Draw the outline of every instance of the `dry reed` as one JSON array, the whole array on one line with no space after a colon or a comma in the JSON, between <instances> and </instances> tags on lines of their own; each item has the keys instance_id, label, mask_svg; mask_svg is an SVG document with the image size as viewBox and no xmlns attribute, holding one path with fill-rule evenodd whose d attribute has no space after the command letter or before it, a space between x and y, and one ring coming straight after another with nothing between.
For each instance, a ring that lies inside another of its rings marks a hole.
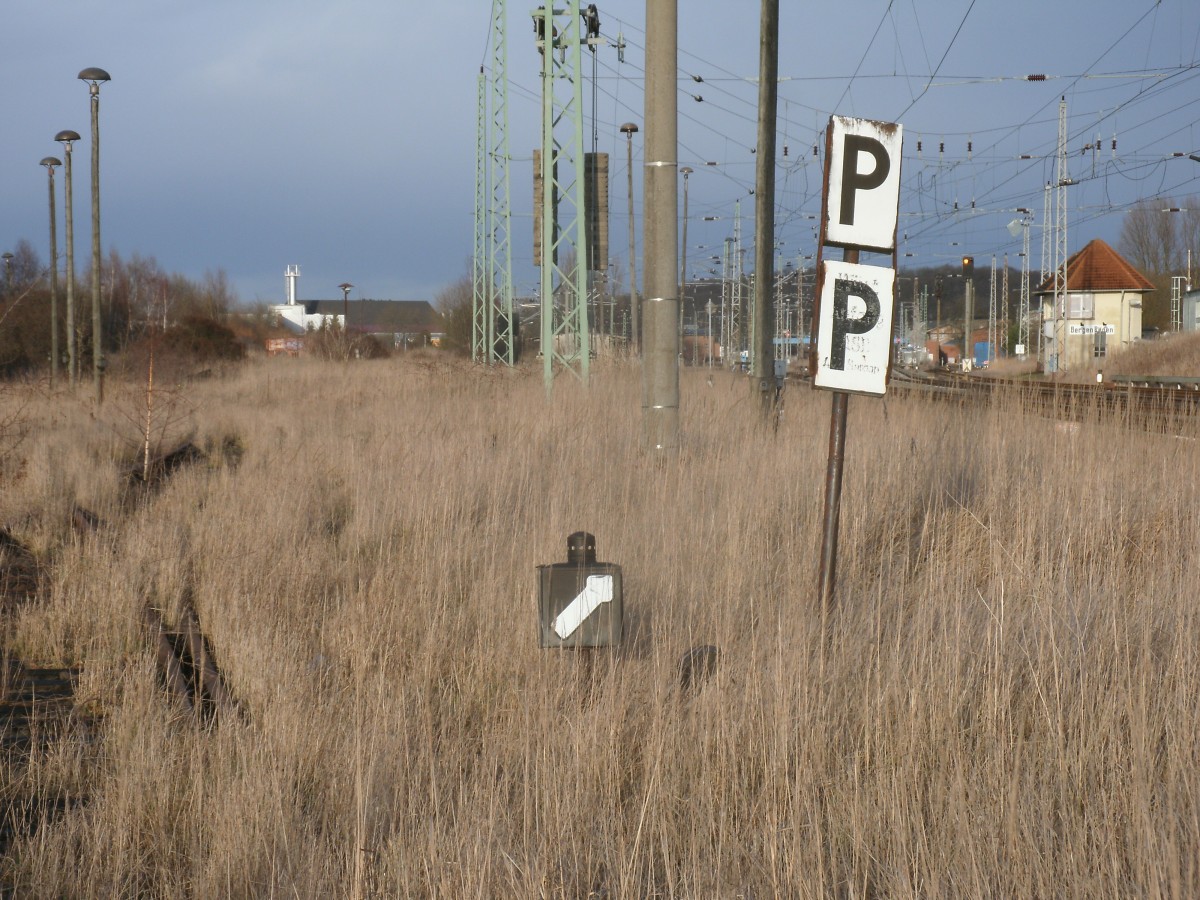
<instances>
[{"instance_id":1,"label":"dry reed","mask_svg":"<svg viewBox=\"0 0 1200 900\"><path fill-rule=\"evenodd\" d=\"M211 448L233 439L244 451L236 468L215 454L131 502L119 476L132 457L118 417L96 421L64 395L4 394L30 427L9 461L0 515L49 562L50 590L6 623L6 642L30 662L82 665L81 701L105 715L98 746L59 746L4 782L7 792L85 791L89 800L16 845L2 876L21 896L576 897L1193 897L1200 893L1200 628L1195 607L1198 462L1191 422L1181 436L1146 434L1097 409L1068 424L1026 412L1014 398L976 407L905 397L852 400L838 587L823 679L814 601L829 397L793 386L777 433L762 429L743 379L684 370L681 453L663 460L639 450L640 394L636 368L600 368L588 389L561 378L549 403L534 371L487 371L413 354L360 366L273 359L188 389L198 442ZM536 649L534 566L563 558L565 535L580 528L597 534L600 557L624 565L629 638L619 652L591 657ZM172 622L189 592L225 677L249 716L199 730L158 689L138 607L150 601ZM717 644L722 660L712 681L686 694L676 687L678 656L696 644ZM62 524L76 503L96 512L108 526L81 539Z\"/></svg>"}]
</instances>

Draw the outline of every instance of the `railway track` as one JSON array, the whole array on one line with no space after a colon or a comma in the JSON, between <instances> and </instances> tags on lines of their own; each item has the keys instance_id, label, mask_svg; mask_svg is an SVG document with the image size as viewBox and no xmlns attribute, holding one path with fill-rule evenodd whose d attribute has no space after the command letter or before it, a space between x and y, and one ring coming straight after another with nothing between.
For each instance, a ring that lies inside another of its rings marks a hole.
<instances>
[{"instance_id":1,"label":"railway track","mask_svg":"<svg viewBox=\"0 0 1200 900\"><path fill-rule=\"evenodd\" d=\"M91 745L96 739L98 720L77 706L75 693L80 670L73 668L29 668L10 657L0 663L0 744L5 754L7 777L2 784L3 814L0 818L0 855L6 855L14 840L34 835L39 828L69 811L86 803L86 796L68 792L46 792L31 784L24 771L31 761L61 742L67 741Z\"/></svg>"},{"instance_id":2,"label":"railway track","mask_svg":"<svg viewBox=\"0 0 1200 900\"><path fill-rule=\"evenodd\" d=\"M970 397L1014 397L1034 411L1060 418L1078 419L1096 410L1122 414L1132 424L1152 430L1160 430L1200 412L1200 385L1192 384L1186 379L1151 382L1142 379L1094 384L1074 384L1058 382L1004 379L945 372L928 372L914 373L898 370L893 375L891 386L903 392L920 393L945 399L964 399Z\"/></svg>"},{"instance_id":3,"label":"railway track","mask_svg":"<svg viewBox=\"0 0 1200 900\"><path fill-rule=\"evenodd\" d=\"M229 690L211 652L210 643L201 630L198 618L189 604L185 603L175 630L168 629L160 611L148 605L144 607L144 622L158 665L160 680L168 693L186 714L202 724L211 725L219 718L244 718L244 710Z\"/></svg>"},{"instance_id":4,"label":"railway track","mask_svg":"<svg viewBox=\"0 0 1200 900\"><path fill-rule=\"evenodd\" d=\"M101 716L76 695L81 672L80 667L41 667L25 664L10 647L0 645L0 749L5 757L0 772L0 860L8 859L15 844L28 839L70 811L88 803L88 795L77 786L59 788L44 782L43 763L51 754L93 748L101 739ZM160 683L188 721L209 728L219 719L244 718L244 712L227 687L189 599L184 596L174 628L168 627L159 611L147 605L143 607L144 627L159 668ZM7 621L23 605L37 602L48 586L50 567L43 566L35 554L8 531L0 527L0 637L8 635ZM0 897L13 896L5 864L0 862ZM84 526L76 529L90 533L100 528L99 520L85 518Z\"/></svg>"},{"instance_id":5,"label":"railway track","mask_svg":"<svg viewBox=\"0 0 1200 900\"><path fill-rule=\"evenodd\" d=\"M96 718L76 704L76 691L80 670L73 667L29 667L8 648L0 648L0 747L4 754L3 774L0 778L0 858L7 857L10 846L18 839L29 836L65 812L86 802L86 796L46 788L29 775L33 765L63 741L92 745L97 737ZM0 628L22 604L36 601L44 587L46 574L35 554L6 529L0 529Z\"/></svg>"}]
</instances>

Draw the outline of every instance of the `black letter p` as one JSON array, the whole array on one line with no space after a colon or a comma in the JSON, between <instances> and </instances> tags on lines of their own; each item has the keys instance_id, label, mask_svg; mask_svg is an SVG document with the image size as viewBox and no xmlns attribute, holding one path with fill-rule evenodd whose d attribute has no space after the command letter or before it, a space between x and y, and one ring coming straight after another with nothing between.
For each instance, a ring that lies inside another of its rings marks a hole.
<instances>
[{"instance_id":1,"label":"black letter p","mask_svg":"<svg viewBox=\"0 0 1200 900\"><path fill-rule=\"evenodd\" d=\"M837 279L834 285L834 302L830 365L832 369L845 370L845 348L847 336L853 334L864 334L872 330L879 320L881 309L880 301L876 292L868 285L858 281ZM864 302L866 308L862 316L856 319L850 319L848 313L849 299L852 295L859 298Z\"/></svg>"}]
</instances>

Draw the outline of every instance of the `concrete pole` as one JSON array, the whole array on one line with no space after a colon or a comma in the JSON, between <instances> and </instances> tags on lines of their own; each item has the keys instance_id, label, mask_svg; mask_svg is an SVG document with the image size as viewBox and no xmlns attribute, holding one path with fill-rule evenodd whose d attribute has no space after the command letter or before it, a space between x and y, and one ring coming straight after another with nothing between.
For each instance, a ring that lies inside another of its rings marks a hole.
<instances>
[{"instance_id":1,"label":"concrete pole","mask_svg":"<svg viewBox=\"0 0 1200 900\"><path fill-rule=\"evenodd\" d=\"M752 390L758 392L764 414L769 414L774 404L774 363L773 342L775 326L774 305L774 220L776 125L777 115L779 0L762 0L760 18L759 116L756 153L755 234L755 293L753 333L756 339L751 376Z\"/></svg>"},{"instance_id":2,"label":"concrete pole","mask_svg":"<svg viewBox=\"0 0 1200 900\"><path fill-rule=\"evenodd\" d=\"M644 307L642 333L645 361L643 367L643 435L647 449L674 451L678 450L679 418L678 246L677 149L677 0L646 0L645 151L644 198Z\"/></svg>"}]
</instances>

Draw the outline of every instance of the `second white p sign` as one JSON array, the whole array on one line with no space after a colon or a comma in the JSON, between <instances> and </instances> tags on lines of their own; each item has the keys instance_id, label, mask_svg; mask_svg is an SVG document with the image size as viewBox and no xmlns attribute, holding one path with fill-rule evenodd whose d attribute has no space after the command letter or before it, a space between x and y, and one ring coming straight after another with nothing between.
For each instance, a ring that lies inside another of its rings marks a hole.
<instances>
[{"instance_id":1,"label":"second white p sign","mask_svg":"<svg viewBox=\"0 0 1200 900\"><path fill-rule=\"evenodd\" d=\"M824 260L819 314L815 387L847 392L884 395L890 357L895 270L888 268Z\"/></svg>"}]
</instances>

